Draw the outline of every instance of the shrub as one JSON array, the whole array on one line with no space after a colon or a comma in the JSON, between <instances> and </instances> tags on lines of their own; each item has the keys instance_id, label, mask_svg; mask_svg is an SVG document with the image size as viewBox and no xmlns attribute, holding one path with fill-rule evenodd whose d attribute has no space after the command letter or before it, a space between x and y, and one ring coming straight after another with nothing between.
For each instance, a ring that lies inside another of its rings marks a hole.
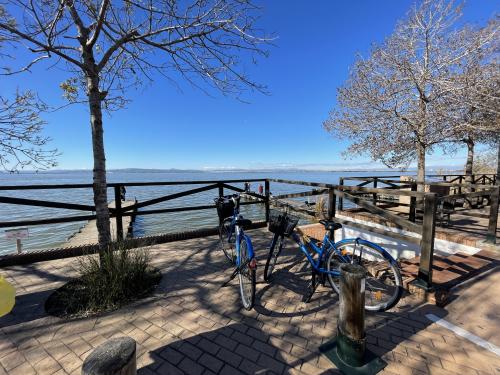
<instances>
[{"instance_id":1,"label":"shrub","mask_svg":"<svg viewBox=\"0 0 500 375\"><path fill-rule=\"evenodd\" d=\"M78 268L80 276L76 279L69 282L54 292L47 301L45 306L48 313L59 317L86 316L100 312L113 310L133 300L144 297L152 291L162 278L160 272L151 266L149 255L145 249L130 249L122 248L117 250L105 253L101 258L97 255L84 256L79 259Z\"/></svg>"}]
</instances>

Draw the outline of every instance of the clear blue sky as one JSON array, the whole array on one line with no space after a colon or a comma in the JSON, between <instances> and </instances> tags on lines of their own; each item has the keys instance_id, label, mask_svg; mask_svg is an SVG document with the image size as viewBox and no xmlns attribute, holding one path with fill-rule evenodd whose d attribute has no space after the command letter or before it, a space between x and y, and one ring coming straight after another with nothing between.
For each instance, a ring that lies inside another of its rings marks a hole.
<instances>
[{"instance_id":1,"label":"clear blue sky","mask_svg":"<svg viewBox=\"0 0 500 375\"><path fill-rule=\"evenodd\" d=\"M365 157L344 161L339 154L348 146L345 142L334 139L324 131L321 124L335 103L336 89L345 79L356 52L366 54L372 42L378 42L391 33L397 20L404 16L413 2L400 0L302 1L265 1L261 27L279 36L269 58L260 60L257 67L249 67L252 79L267 85L271 93L268 97L258 93L246 95L247 104L216 94L212 97L180 81L182 92L160 78L152 85L129 91L128 96L132 101L125 109L105 117L105 143L108 168L196 168L217 167L258 168L284 165L315 168L343 168L347 166L377 166ZM88 113L85 105L74 105L45 117L49 123L45 131L53 140L52 144L62 152L58 168L67 169L92 168L91 140ZM47 70L39 68L34 73L12 78L1 78L0 94L7 95L18 87L36 89L47 103L54 105L62 104L59 83L69 76L58 67ZM470 0L464 10L464 21L482 23L498 10L498 1ZM451 158L436 154L429 156L429 164L447 164L462 165L465 156L462 152Z\"/></svg>"}]
</instances>

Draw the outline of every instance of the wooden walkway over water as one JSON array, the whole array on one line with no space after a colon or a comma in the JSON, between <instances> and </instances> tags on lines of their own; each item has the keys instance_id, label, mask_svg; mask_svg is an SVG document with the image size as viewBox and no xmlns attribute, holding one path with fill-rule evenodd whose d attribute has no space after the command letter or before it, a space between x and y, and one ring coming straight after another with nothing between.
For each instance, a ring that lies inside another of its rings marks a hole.
<instances>
[{"instance_id":1,"label":"wooden walkway over water","mask_svg":"<svg viewBox=\"0 0 500 375\"><path fill-rule=\"evenodd\" d=\"M96 220L90 220L76 233L69 238L67 242L64 246L67 247L84 246L89 244L93 244L98 242L98 235L96 223ZM125 216L122 218L123 222L123 228L125 228L122 239L126 238L128 232L127 228L128 228L132 225L134 217L132 216ZM110 226L112 238L113 241L116 241L117 232L116 227L116 218L110 218ZM122 209L133 205L135 201L121 201ZM113 201L109 204L109 208L115 208L115 202Z\"/></svg>"}]
</instances>

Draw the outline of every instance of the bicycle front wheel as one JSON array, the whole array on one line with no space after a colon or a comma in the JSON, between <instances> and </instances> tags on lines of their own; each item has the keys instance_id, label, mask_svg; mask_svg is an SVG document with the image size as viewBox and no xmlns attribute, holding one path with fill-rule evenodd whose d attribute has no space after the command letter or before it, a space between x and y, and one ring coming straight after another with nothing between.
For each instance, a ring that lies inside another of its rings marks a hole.
<instances>
[{"instance_id":1,"label":"bicycle front wheel","mask_svg":"<svg viewBox=\"0 0 500 375\"><path fill-rule=\"evenodd\" d=\"M402 281L398 265L387 252L378 246L370 242L359 239L348 239L338 242L328 255L327 266L328 271L340 272L340 265L343 263L352 263L362 265L366 270L365 293L365 309L371 311L385 311L396 305L400 298L402 293ZM328 280L333 289L340 294L340 282L339 277L328 273Z\"/></svg>"},{"instance_id":2,"label":"bicycle front wheel","mask_svg":"<svg viewBox=\"0 0 500 375\"><path fill-rule=\"evenodd\" d=\"M255 268L251 268L251 262L252 260L249 255L248 245L246 239L242 237L240 244L240 263L245 265L240 269L239 276L240 291L242 303L245 309L251 310L254 304L255 300L256 277L256 273Z\"/></svg>"},{"instance_id":3,"label":"bicycle front wheel","mask_svg":"<svg viewBox=\"0 0 500 375\"><path fill-rule=\"evenodd\" d=\"M264 279L266 282L270 282L278 258L281 252L284 245L284 236L279 235L274 245L270 250L267 259L264 271Z\"/></svg>"},{"instance_id":4,"label":"bicycle front wheel","mask_svg":"<svg viewBox=\"0 0 500 375\"><path fill-rule=\"evenodd\" d=\"M231 236L230 235L232 219L227 217L219 226L219 246L223 252L226 258L233 264L235 260L235 236L233 232Z\"/></svg>"}]
</instances>

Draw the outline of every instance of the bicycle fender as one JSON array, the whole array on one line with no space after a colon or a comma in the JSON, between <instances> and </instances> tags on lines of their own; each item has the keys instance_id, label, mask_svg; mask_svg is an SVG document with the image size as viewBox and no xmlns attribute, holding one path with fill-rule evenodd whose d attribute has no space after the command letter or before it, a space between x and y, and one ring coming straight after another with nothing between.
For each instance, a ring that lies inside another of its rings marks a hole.
<instances>
[{"instance_id":1,"label":"bicycle fender","mask_svg":"<svg viewBox=\"0 0 500 375\"><path fill-rule=\"evenodd\" d=\"M251 259L255 257L255 256L252 243L250 238L245 234L243 234L243 236L242 240L246 241L248 253L249 253L249 258Z\"/></svg>"},{"instance_id":2,"label":"bicycle fender","mask_svg":"<svg viewBox=\"0 0 500 375\"><path fill-rule=\"evenodd\" d=\"M336 246L346 243L350 243L354 241L362 245L372 246L382 253L383 256L390 261L392 265L397 265L397 261L392 257L390 253L385 250L384 248L379 245L375 243L358 237L359 238L349 238L341 240L335 243L335 247Z\"/></svg>"}]
</instances>

